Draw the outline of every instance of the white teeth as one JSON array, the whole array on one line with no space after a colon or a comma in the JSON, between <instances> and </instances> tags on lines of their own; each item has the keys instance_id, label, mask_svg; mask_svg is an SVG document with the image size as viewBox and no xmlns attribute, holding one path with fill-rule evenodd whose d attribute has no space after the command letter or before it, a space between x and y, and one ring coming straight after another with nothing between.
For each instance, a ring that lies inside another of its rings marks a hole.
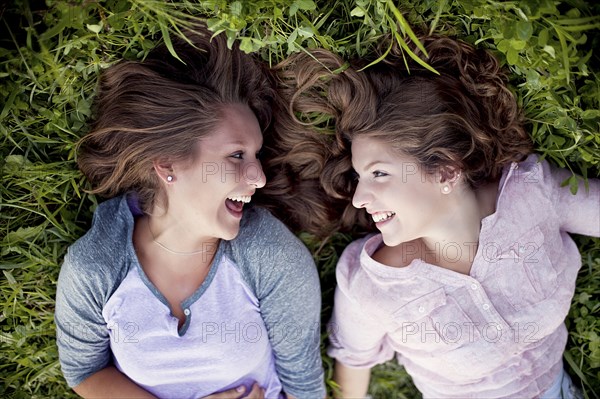
<instances>
[{"instance_id":1,"label":"white teeth","mask_svg":"<svg viewBox=\"0 0 600 399\"><path fill-rule=\"evenodd\" d=\"M372 219L377 223L388 219L395 215L395 213L393 212L387 211L389 212L379 212L375 214L372 215Z\"/></svg>"},{"instance_id":2,"label":"white teeth","mask_svg":"<svg viewBox=\"0 0 600 399\"><path fill-rule=\"evenodd\" d=\"M233 201L236 201L245 203L249 203L251 200L251 196L236 196L232 197L229 197L227 198Z\"/></svg>"}]
</instances>

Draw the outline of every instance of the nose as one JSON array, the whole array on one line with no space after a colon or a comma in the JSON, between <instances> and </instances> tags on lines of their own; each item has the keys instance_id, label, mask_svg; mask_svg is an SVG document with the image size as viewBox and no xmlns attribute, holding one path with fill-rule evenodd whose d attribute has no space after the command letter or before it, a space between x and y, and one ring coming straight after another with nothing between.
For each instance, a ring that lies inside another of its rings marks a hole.
<instances>
[{"instance_id":1,"label":"nose","mask_svg":"<svg viewBox=\"0 0 600 399\"><path fill-rule=\"evenodd\" d=\"M257 188L261 188L265 186L266 182L266 177L263 171L260 161L256 160L255 162L249 163L245 169L244 174L247 183L256 187Z\"/></svg>"},{"instance_id":2,"label":"nose","mask_svg":"<svg viewBox=\"0 0 600 399\"><path fill-rule=\"evenodd\" d=\"M372 198L370 193L364 185L359 182L352 199L352 203L354 207L359 209L362 208L366 208L369 203L370 203Z\"/></svg>"}]
</instances>

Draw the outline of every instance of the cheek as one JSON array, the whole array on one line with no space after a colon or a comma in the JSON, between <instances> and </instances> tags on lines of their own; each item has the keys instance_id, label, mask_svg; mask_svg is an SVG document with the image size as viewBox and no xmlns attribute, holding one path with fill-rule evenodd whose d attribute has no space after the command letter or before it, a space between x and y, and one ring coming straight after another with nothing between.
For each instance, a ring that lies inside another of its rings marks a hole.
<instances>
[{"instance_id":1,"label":"cheek","mask_svg":"<svg viewBox=\"0 0 600 399\"><path fill-rule=\"evenodd\" d=\"M406 185L404 192L404 197L415 207L423 209L435 210L441 203L442 198L435 185L426 183L417 183L419 184Z\"/></svg>"},{"instance_id":2,"label":"cheek","mask_svg":"<svg viewBox=\"0 0 600 399\"><path fill-rule=\"evenodd\" d=\"M219 185L209 184L197 184L194 188L188 191L187 199L190 203L190 205L197 209L201 213L210 215L215 213L220 210L221 206L224 206L224 200L222 191L219 191Z\"/></svg>"}]
</instances>

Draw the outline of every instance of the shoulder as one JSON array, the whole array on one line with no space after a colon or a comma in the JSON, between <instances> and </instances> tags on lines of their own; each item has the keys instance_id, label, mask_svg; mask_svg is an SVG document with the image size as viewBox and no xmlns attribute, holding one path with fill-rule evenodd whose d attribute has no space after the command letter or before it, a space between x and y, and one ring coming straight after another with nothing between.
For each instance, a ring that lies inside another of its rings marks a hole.
<instances>
[{"instance_id":1,"label":"shoulder","mask_svg":"<svg viewBox=\"0 0 600 399\"><path fill-rule=\"evenodd\" d=\"M244 211L244 216L240 224L240 232L235 240L255 239L263 235L264 231L272 231L273 234L282 235L285 239L288 235L294 237L290 230L278 219L274 216L265 208L255 206Z\"/></svg>"},{"instance_id":2,"label":"shoulder","mask_svg":"<svg viewBox=\"0 0 600 399\"><path fill-rule=\"evenodd\" d=\"M512 204L512 206L519 204L530 204L527 206L538 208L539 211L545 210L551 202L552 191L558 188L553 175L554 168L545 160L540 159L537 154L531 154L524 160L520 162L513 162L505 166L501 179L498 186L498 198L505 198L505 204Z\"/></svg>"},{"instance_id":3,"label":"shoulder","mask_svg":"<svg viewBox=\"0 0 600 399\"><path fill-rule=\"evenodd\" d=\"M517 163L512 163L505 172L505 176L507 181L502 190L513 200L522 201L530 206L534 214L552 211L556 205L565 205L556 203L561 202L560 199L570 198L570 189L569 180L573 175L571 171L557 166L552 165L545 159L535 154L531 154L528 158L521 162Z\"/></svg>"},{"instance_id":4,"label":"shoulder","mask_svg":"<svg viewBox=\"0 0 600 399\"><path fill-rule=\"evenodd\" d=\"M69 247L61 269L62 280L68 279L70 283L95 284L93 283L108 284L122 273L127 264L128 252L127 244L133 230L133 217L128 207L126 198L122 196L101 203L94 213L92 225L88 232Z\"/></svg>"},{"instance_id":5,"label":"shoulder","mask_svg":"<svg viewBox=\"0 0 600 399\"><path fill-rule=\"evenodd\" d=\"M100 262L110 260L112 264L116 257L122 256L126 250L128 240L133 229L133 217L130 212L125 197L121 196L104 202L99 205L94 213L91 227L86 234L79 239L72 245L68 249L68 255L72 260Z\"/></svg>"},{"instance_id":6,"label":"shoulder","mask_svg":"<svg viewBox=\"0 0 600 399\"><path fill-rule=\"evenodd\" d=\"M254 207L245 211L244 217L241 222L239 234L235 239L231 241L231 246L234 254L241 255L247 258L258 260L266 257L271 258L275 258L280 257L295 264L297 259L304 259L311 256L309 251L299 239L279 220L271 214L268 210L258 207Z\"/></svg>"},{"instance_id":7,"label":"shoulder","mask_svg":"<svg viewBox=\"0 0 600 399\"><path fill-rule=\"evenodd\" d=\"M381 235L368 235L368 236L358 239L350 243L343 251L336 266L336 278L338 286L343 289L345 287L350 287L362 270L361 261L361 256L369 256L365 253L364 253L367 242L381 242Z\"/></svg>"},{"instance_id":8,"label":"shoulder","mask_svg":"<svg viewBox=\"0 0 600 399\"><path fill-rule=\"evenodd\" d=\"M554 169L545 159L541 159L537 154L531 154L524 160L520 162L513 162L508 168L508 173L512 170L512 181L516 184L532 187L533 185L542 186L550 184L551 182L552 173Z\"/></svg>"},{"instance_id":9,"label":"shoulder","mask_svg":"<svg viewBox=\"0 0 600 399\"><path fill-rule=\"evenodd\" d=\"M240 227L240 231L237 237L229 242L229 254L245 280L259 297L275 287L284 286L294 286L300 284L310 284L319 286L318 274L312 256L304 244L281 222L268 211L262 208L254 207L245 211Z\"/></svg>"}]
</instances>

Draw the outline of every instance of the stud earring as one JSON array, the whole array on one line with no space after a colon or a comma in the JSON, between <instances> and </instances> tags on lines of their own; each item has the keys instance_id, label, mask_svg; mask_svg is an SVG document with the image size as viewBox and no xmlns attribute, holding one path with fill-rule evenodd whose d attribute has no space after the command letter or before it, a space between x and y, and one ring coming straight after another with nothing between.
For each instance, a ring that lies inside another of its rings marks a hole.
<instances>
[{"instance_id":1,"label":"stud earring","mask_svg":"<svg viewBox=\"0 0 600 399\"><path fill-rule=\"evenodd\" d=\"M450 192L450 187L446 185L442 188L443 193L447 193L446 194Z\"/></svg>"},{"instance_id":2,"label":"stud earring","mask_svg":"<svg viewBox=\"0 0 600 399\"><path fill-rule=\"evenodd\" d=\"M167 177L167 182L172 182L173 180L173 176L169 175Z\"/></svg>"}]
</instances>

